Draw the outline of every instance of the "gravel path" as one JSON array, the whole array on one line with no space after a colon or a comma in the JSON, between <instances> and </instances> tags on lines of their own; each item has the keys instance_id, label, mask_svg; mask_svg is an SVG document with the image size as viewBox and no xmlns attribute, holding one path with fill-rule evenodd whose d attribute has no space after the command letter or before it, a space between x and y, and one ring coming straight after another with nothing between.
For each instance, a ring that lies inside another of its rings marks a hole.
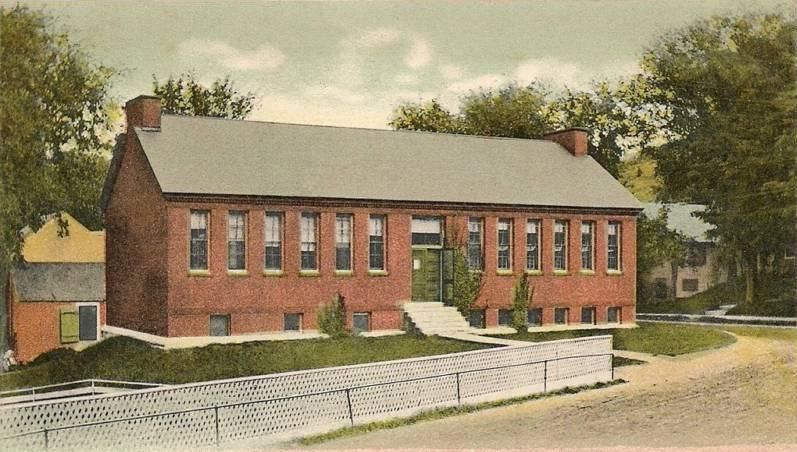
<instances>
[{"instance_id":1,"label":"gravel path","mask_svg":"<svg viewBox=\"0 0 797 452\"><path fill-rule=\"evenodd\" d=\"M797 343L767 339L740 337L736 343L722 349L672 358L647 356L648 364L621 368L616 374L630 383L612 387L505 407L332 441L314 447L331 449L372 448L427 448L444 449L598 447L626 446L631 447L693 447L710 446L785 445L787 449L797 448L797 365L794 360Z\"/></svg>"}]
</instances>

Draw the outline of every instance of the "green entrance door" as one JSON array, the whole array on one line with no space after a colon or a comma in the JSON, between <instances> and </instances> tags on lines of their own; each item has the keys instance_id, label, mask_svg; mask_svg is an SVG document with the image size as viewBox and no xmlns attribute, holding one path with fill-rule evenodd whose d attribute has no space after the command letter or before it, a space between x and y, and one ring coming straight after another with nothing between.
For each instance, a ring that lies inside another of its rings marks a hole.
<instances>
[{"instance_id":1,"label":"green entrance door","mask_svg":"<svg viewBox=\"0 0 797 452\"><path fill-rule=\"evenodd\" d=\"M412 301L442 301L447 304L451 304L453 296L454 280L453 249L423 248L414 248L412 252L413 263L412 282Z\"/></svg>"},{"instance_id":2,"label":"green entrance door","mask_svg":"<svg viewBox=\"0 0 797 452\"><path fill-rule=\"evenodd\" d=\"M412 276L412 301L441 301L441 264L440 259L441 253L441 249L416 249L412 249L412 263L413 267Z\"/></svg>"}]
</instances>

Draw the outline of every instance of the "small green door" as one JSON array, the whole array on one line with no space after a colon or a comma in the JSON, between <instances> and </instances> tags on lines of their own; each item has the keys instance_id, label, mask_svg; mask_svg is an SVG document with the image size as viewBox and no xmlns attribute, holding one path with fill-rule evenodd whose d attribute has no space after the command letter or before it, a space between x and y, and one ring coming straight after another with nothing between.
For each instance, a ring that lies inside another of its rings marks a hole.
<instances>
[{"instance_id":1,"label":"small green door","mask_svg":"<svg viewBox=\"0 0 797 452\"><path fill-rule=\"evenodd\" d=\"M412 276L412 301L441 301L441 249L413 249L412 254L412 263L413 267Z\"/></svg>"}]
</instances>

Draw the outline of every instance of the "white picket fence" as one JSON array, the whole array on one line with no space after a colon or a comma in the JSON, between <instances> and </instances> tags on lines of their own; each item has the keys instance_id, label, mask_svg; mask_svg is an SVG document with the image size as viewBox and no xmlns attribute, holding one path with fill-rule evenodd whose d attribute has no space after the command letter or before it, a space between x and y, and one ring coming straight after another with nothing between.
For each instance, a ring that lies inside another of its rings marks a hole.
<instances>
[{"instance_id":1,"label":"white picket fence","mask_svg":"<svg viewBox=\"0 0 797 452\"><path fill-rule=\"evenodd\" d=\"M0 450L107 450L191 448L259 437L265 442L334 430L342 427L403 416L431 409L505 398L606 381L613 379L611 335L490 349L445 355L172 386L115 395L103 395L79 399L25 404L0 409Z\"/></svg>"}]
</instances>

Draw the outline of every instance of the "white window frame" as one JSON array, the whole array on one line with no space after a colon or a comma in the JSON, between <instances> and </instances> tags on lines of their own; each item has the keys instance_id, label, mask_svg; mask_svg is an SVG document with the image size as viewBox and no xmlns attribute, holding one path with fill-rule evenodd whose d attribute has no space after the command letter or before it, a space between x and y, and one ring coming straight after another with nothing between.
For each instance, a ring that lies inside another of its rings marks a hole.
<instances>
[{"instance_id":1,"label":"white window frame","mask_svg":"<svg viewBox=\"0 0 797 452\"><path fill-rule=\"evenodd\" d=\"M368 271L374 273L384 273L387 269L387 239L386 241L387 233L387 215L383 214L369 214L368 235ZM381 237L382 257L381 268L371 266L371 236L376 237ZM372 220L379 220L379 234L372 234L376 229L372 229Z\"/></svg>"},{"instance_id":2,"label":"white window frame","mask_svg":"<svg viewBox=\"0 0 797 452\"><path fill-rule=\"evenodd\" d=\"M468 217L468 224L467 246L468 268L474 271L482 271L484 268L484 217ZM474 244L471 240L471 233L475 232L478 232L479 236L479 253L478 257L479 261L479 266L473 266L471 260L472 259L471 252L471 245ZM478 231L471 230L474 225L478 228Z\"/></svg>"},{"instance_id":3,"label":"white window frame","mask_svg":"<svg viewBox=\"0 0 797 452\"><path fill-rule=\"evenodd\" d=\"M507 273L512 272L513 264L513 218L498 218L496 225L496 267L498 272ZM507 230L508 242L506 246L507 258L507 267L501 267L500 256L501 251L500 236L503 230ZM507 229L501 229L504 224Z\"/></svg>"},{"instance_id":4,"label":"white window frame","mask_svg":"<svg viewBox=\"0 0 797 452\"><path fill-rule=\"evenodd\" d=\"M188 224L188 269L189 273L206 273L210 271L211 255L211 232L210 228L211 222L211 211L207 209L189 209ZM206 265L204 268L192 268L192 250L193 240L192 236L193 226L193 217L194 213L200 214L204 214L205 218L205 233L206 237L205 241Z\"/></svg>"},{"instance_id":5,"label":"white window frame","mask_svg":"<svg viewBox=\"0 0 797 452\"><path fill-rule=\"evenodd\" d=\"M335 213L335 269L336 273L352 273L354 265L353 259L354 261L354 215L350 213ZM348 268L340 269L338 267L338 245L343 243L348 243ZM348 222L348 227L346 233L348 236L348 242L341 241L343 230L339 228L339 219L343 218L346 218Z\"/></svg>"},{"instance_id":6,"label":"white window frame","mask_svg":"<svg viewBox=\"0 0 797 452\"><path fill-rule=\"evenodd\" d=\"M243 210L229 210L227 213L227 232L226 236L227 260L227 271L230 273L246 273L247 269L248 246L247 242L248 216L248 212ZM233 241L230 237L231 228L230 227L230 221L233 215L239 215L243 218L242 231L243 236L242 240L233 240L236 242L240 241L243 242L243 268L230 268L230 243Z\"/></svg>"},{"instance_id":7,"label":"white window frame","mask_svg":"<svg viewBox=\"0 0 797 452\"><path fill-rule=\"evenodd\" d=\"M278 273L282 273L284 258L284 213L276 211L266 211L263 216L264 220L264 224L263 229L264 233L263 238L263 267L265 272ZM276 236L279 249L279 264L277 268L268 267L266 259L268 244L275 242L272 240L268 240L269 236L269 217L277 218L277 226L278 230Z\"/></svg>"},{"instance_id":8,"label":"white window frame","mask_svg":"<svg viewBox=\"0 0 797 452\"><path fill-rule=\"evenodd\" d=\"M541 272L542 268L541 261L541 245L542 223L541 219L527 219L525 239L526 243L526 255L525 264L527 272ZM529 234L533 234L530 231L532 224L536 230L535 234L536 238L535 250L536 256L536 267L534 268L529 267L528 263L530 245L528 238Z\"/></svg>"},{"instance_id":9,"label":"white window frame","mask_svg":"<svg viewBox=\"0 0 797 452\"><path fill-rule=\"evenodd\" d=\"M319 241L319 231L320 215L316 212L303 212L300 214L299 259L299 266L300 272L307 273L315 273L319 272L320 262ZM302 261L303 261L302 256L303 248L305 243L313 243L313 251L315 254L315 266L312 268L303 268ZM313 218L313 242L305 241L305 218Z\"/></svg>"},{"instance_id":10,"label":"white window frame","mask_svg":"<svg viewBox=\"0 0 797 452\"><path fill-rule=\"evenodd\" d=\"M619 221L607 221L606 242L606 259L607 272L612 273L621 273L623 264L622 259L622 223ZM617 255L616 260L617 264L616 268L609 267L609 253L610 247L609 242L609 238L612 234L611 233L612 226L616 226L616 232L615 234L617 238L616 253Z\"/></svg>"},{"instance_id":11,"label":"white window frame","mask_svg":"<svg viewBox=\"0 0 797 452\"><path fill-rule=\"evenodd\" d=\"M569 266L568 258L569 250L569 222L566 220L555 220L553 227L553 238L552 242L553 246L553 253L552 257L553 263L553 271L559 273L567 273ZM556 257L557 249L556 238L558 233L556 228L561 225L563 228L563 241L562 245L563 261L563 267L557 267Z\"/></svg>"},{"instance_id":12,"label":"white window frame","mask_svg":"<svg viewBox=\"0 0 797 452\"><path fill-rule=\"evenodd\" d=\"M595 268L595 231L596 229L595 222L590 220L582 220L580 226L580 238L579 242L580 248L580 268L582 272L594 272ZM586 267L584 264L584 235L585 233L584 228L586 225L589 229L590 240L589 243L589 254L590 266Z\"/></svg>"}]
</instances>

